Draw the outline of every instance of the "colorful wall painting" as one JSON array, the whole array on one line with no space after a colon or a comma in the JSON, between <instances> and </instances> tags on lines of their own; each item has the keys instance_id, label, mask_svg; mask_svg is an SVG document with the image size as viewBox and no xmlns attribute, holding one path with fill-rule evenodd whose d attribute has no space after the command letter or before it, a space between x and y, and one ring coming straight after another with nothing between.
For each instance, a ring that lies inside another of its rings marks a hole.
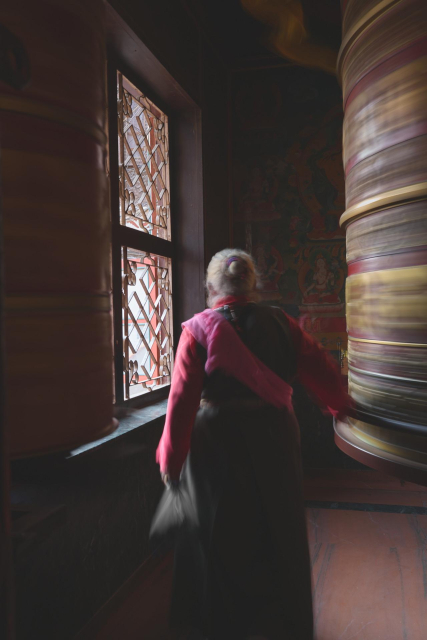
<instances>
[{"instance_id":1,"label":"colorful wall painting","mask_svg":"<svg viewBox=\"0 0 427 640\"><path fill-rule=\"evenodd\" d=\"M341 373L347 375L346 358L347 340L345 310L345 283L346 271L344 231L339 227L339 219L345 208L344 174L342 163L342 94L336 80L332 76L314 70L291 66L277 69L242 72L235 75L233 134L233 192L234 244L253 252L262 278L261 296L264 303L278 306L299 319L300 325L317 339L342 365ZM359 464L338 450L334 443L334 432L331 417L323 414L300 385L294 384L294 405L301 429L303 463L309 467L361 468Z\"/></svg>"},{"instance_id":2,"label":"colorful wall painting","mask_svg":"<svg viewBox=\"0 0 427 640\"><path fill-rule=\"evenodd\" d=\"M234 223L235 241L254 255L262 278L261 299L267 303L274 303L300 319L302 326L313 334L340 360L348 345L345 324L345 282L346 272L344 231L339 227L339 219L345 208L344 176L342 162L342 97L340 88L334 78L319 71L291 66L283 68L236 74L234 99L233 144Z\"/></svg>"}]
</instances>

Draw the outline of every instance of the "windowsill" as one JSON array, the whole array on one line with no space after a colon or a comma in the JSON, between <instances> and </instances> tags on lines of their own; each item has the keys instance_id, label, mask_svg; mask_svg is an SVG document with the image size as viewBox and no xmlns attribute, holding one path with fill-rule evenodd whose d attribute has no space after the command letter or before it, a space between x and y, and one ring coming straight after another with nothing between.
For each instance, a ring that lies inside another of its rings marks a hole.
<instances>
[{"instance_id":1,"label":"windowsill","mask_svg":"<svg viewBox=\"0 0 427 640\"><path fill-rule=\"evenodd\" d=\"M103 445L123 436L166 415L167 404L168 400L164 399L151 405L138 409L133 409L129 410L129 415L119 419L119 425L116 430L107 436L100 439L81 446L73 450L68 454L67 459L74 458L89 451L102 447Z\"/></svg>"}]
</instances>

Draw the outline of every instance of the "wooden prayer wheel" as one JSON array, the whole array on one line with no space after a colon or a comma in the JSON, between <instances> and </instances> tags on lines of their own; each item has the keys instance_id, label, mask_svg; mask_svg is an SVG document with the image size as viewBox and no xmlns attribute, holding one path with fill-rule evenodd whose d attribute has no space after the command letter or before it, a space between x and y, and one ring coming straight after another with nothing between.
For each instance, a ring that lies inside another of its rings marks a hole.
<instances>
[{"instance_id":1,"label":"wooden prayer wheel","mask_svg":"<svg viewBox=\"0 0 427 640\"><path fill-rule=\"evenodd\" d=\"M338 423L336 427L336 443L351 456L370 466L427 484L427 2L423 0L343 0L343 41L339 56L338 70L342 83L345 110L343 144L346 181L346 210L340 222L346 228L348 273L346 292L349 341L349 388L359 411L358 419L350 418L348 424Z\"/></svg>"},{"instance_id":2,"label":"wooden prayer wheel","mask_svg":"<svg viewBox=\"0 0 427 640\"><path fill-rule=\"evenodd\" d=\"M19 457L69 449L107 434L114 428L112 413L112 353L109 256L110 248L110 219L105 160L106 146L105 123L106 119L104 5L102 0L15 0L2 7L2 22L24 45L31 65L31 83L21 92L0 84L0 144L5 256L6 409L12 456Z\"/></svg>"}]
</instances>

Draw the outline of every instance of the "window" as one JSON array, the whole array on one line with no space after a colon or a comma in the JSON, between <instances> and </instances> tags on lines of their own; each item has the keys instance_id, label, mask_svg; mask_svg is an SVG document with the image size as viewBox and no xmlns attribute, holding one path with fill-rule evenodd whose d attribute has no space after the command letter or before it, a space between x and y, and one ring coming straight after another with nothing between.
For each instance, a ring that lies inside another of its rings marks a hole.
<instances>
[{"instance_id":1,"label":"window","mask_svg":"<svg viewBox=\"0 0 427 640\"><path fill-rule=\"evenodd\" d=\"M110 179L116 182L116 189L112 189L112 223L113 231L112 254L115 343L115 382L116 402L129 401L145 394L167 387L170 383L173 360L172 273L173 245L171 231L168 117L121 73L117 71L117 147L110 145Z\"/></svg>"},{"instance_id":2,"label":"window","mask_svg":"<svg viewBox=\"0 0 427 640\"><path fill-rule=\"evenodd\" d=\"M171 239L170 226L168 141L168 118L119 72L117 76L118 111L118 127L120 198L120 221L122 225L169 240Z\"/></svg>"}]
</instances>

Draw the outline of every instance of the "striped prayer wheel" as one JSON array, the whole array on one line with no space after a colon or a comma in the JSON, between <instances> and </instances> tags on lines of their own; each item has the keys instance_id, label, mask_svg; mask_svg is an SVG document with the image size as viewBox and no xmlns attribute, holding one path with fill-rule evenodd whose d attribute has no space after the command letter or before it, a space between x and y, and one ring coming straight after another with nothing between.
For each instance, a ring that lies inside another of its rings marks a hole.
<instances>
[{"instance_id":1,"label":"striped prayer wheel","mask_svg":"<svg viewBox=\"0 0 427 640\"><path fill-rule=\"evenodd\" d=\"M342 82L345 113L343 139L346 186L346 210L340 222L346 228L348 273L346 292L349 366L349 389L357 405L358 417L336 425L336 442L344 451L367 465L427 484L427 3L423 0L349 0L343 2L343 40L337 68Z\"/></svg>"},{"instance_id":2,"label":"striped prayer wheel","mask_svg":"<svg viewBox=\"0 0 427 640\"><path fill-rule=\"evenodd\" d=\"M5 306L7 419L12 456L22 457L69 449L107 434L114 428L112 413L112 354L109 253L110 229L108 193L105 166L106 148L105 119L106 115L104 6L102 0L52 1L14 0L2 8L2 22L24 45L31 65L31 82L22 92L1 84L0 89L0 128L2 194L4 217Z\"/></svg>"}]
</instances>

